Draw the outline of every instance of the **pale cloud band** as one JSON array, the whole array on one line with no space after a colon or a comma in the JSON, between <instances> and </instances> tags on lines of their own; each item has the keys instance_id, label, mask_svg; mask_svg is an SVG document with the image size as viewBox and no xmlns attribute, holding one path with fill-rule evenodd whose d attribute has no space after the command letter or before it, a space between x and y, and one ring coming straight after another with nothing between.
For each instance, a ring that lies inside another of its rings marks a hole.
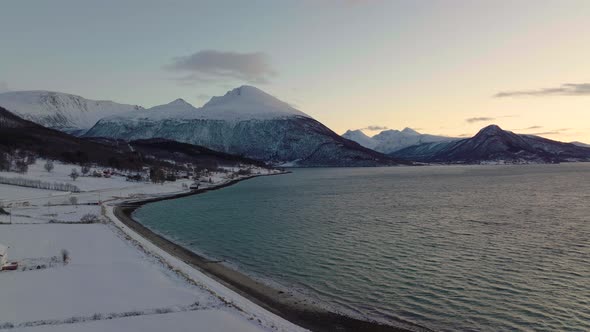
<instances>
[{"instance_id":1,"label":"pale cloud band","mask_svg":"<svg viewBox=\"0 0 590 332\"><path fill-rule=\"evenodd\" d=\"M390 129L386 126L372 125L370 125L366 127L361 129L361 130L376 131L380 131Z\"/></svg>"},{"instance_id":2,"label":"pale cloud band","mask_svg":"<svg viewBox=\"0 0 590 332\"><path fill-rule=\"evenodd\" d=\"M202 50L193 54L174 58L170 64L164 66L164 69L185 74L177 80L182 83L191 83L205 81L239 80L254 83L268 83L272 77L277 75L270 62L270 58L267 54L260 52L248 53L228 52L213 50Z\"/></svg>"},{"instance_id":3,"label":"pale cloud band","mask_svg":"<svg viewBox=\"0 0 590 332\"><path fill-rule=\"evenodd\" d=\"M469 123L474 123L481 122L492 121L496 119L492 117L472 117L474 118L469 118L465 120L465 121Z\"/></svg>"},{"instance_id":4,"label":"pale cloud band","mask_svg":"<svg viewBox=\"0 0 590 332\"><path fill-rule=\"evenodd\" d=\"M580 83L576 84L572 83L563 84L559 87L551 88L546 88L534 90L511 91L499 92L493 96L497 98L508 97L533 96L553 96L557 95L570 96L577 96L590 95L590 83Z\"/></svg>"}]
</instances>

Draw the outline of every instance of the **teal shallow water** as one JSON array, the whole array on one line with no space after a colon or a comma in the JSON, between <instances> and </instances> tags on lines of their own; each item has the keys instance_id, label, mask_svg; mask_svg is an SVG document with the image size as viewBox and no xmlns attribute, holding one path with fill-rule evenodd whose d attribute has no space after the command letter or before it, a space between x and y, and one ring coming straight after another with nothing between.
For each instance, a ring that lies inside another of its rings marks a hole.
<instances>
[{"instance_id":1,"label":"teal shallow water","mask_svg":"<svg viewBox=\"0 0 590 332\"><path fill-rule=\"evenodd\" d=\"M153 230L201 254L228 261L244 272L290 289L294 289L327 306L354 316L388 322L400 318L438 330L507 331L590 331L590 164L564 164L559 165L503 166L469 166L333 169L301 169L287 175L255 178L224 189L194 196L148 204L135 212L135 217Z\"/></svg>"}]
</instances>

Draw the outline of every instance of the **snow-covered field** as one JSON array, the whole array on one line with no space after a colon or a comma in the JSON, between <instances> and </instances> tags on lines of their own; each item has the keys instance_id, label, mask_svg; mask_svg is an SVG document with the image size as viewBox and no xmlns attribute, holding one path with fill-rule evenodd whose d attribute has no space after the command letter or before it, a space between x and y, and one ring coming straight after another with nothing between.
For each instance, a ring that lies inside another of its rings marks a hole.
<instances>
[{"instance_id":1,"label":"snow-covered field","mask_svg":"<svg viewBox=\"0 0 590 332\"><path fill-rule=\"evenodd\" d=\"M0 238L3 243L9 246L9 260L20 260L43 257L59 256L62 249L68 250L71 260L67 265L37 270L0 273L1 299L0 321L18 323L43 320L59 319L115 312L141 311L159 308L167 308L183 305L187 306L197 302L204 307L218 306L222 304L212 296L184 283L171 272L125 242L105 225L47 225L22 225L2 226Z\"/></svg>"},{"instance_id":2,"label":"snow-covered field","mask_svg":"<svg viewBox=\"0 0 590 332\"><path fill-rule=\"evenodd\" d=\"M31 223L46 223L50 222L59 223L64 223L81 222L81 219L86 215L91 215L100 217L101 213L101 206L97 205L63 205L55 206L47 205L42 207L38 206L22 207L8 209L12 215L0 215L0 223L26 224Z\"/></svg>"},{"instance_id":3,"label":"snow-covered field","mask_svg":"<svg viewBox=\"0 0 590 332\"><path fill-rule=\"evenodd\" d=\"M154 247L136 234L130 234L108 221L112 214L112 204L133 197L145 198L184 191L182 181L162 185L128 182L123 177L101 178L81 177L74 181L68 177L73 165L55 164L55 169L50 174L43 169L44 161L39 161L22 177L75 184L84 191L75 194L0 184L1 203L12 216L0 215L0 243L8 246L8 261L19 261L19 270L0 272L0 330L21 331L271 331L298 331L300 328L270 313L195 270ZM101 223L86 224L76 223L86 214L100 215L103 219ZM211 175L213 183L204 185L216 185L229 181L225 173ZM10 177L22 176L2 171L1 176ZM66 264L61 253L65 250L70 258ZM99 199L104 205L80 205L87 203L96 203ZM77 204L72 204L71 197L76 197Z\"/></svg>"},{"instance_id":4,"label":"snow-covered field","mask_svg":"<svg viewBox=\"0 0 590 332\"><path fill-rule=\"evenodd\" d=\"M100 332L108 331L113 332L139 331L144 332L160 332L164 331L185 332L215 332L228 331L251 332L260 331L258 327L244 318L226 311L220 310L215 310L205 309L197 311L170 313L162 315L155 315L132 317L127 317L114 320L107 320L93 321L76 324L49 326L44 326L42 331L49 332L71 332L75 331ZM30 332L35 332L41 330L38 328L20 328L9 331Z\"/></svg>"}]
</instances>

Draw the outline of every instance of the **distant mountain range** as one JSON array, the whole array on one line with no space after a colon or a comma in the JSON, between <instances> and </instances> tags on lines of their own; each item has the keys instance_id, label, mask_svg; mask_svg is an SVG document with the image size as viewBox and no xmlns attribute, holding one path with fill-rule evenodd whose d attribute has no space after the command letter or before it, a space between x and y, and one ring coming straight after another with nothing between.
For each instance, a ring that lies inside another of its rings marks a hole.
<instances>
[{"instance_id":1,"label":"distant mountain range","mask_svg":"<svg viewBox=\"0 0 590 332\"><path fill-rule=\"evenodd\" d=\"M471 164L482 163L547 163L577 161L590 161L590 148L568 143L559 142L532 135L521 135L506 131L495 125L491 125L481 129L473 138L421 144L405 148L392 153L391 155L397 158L432 163L467 163Z\"/></svg>"},{"instance_id":2,"label":"distant mountain range","mask_svg":"<svg viewBox=\"0 0 590 332\"><path fill-rule=\"evenodd\" d=\"M241 86L219 97L214 97L202 107L198 108L181 99L147 109L139 106L115 103L110 101L94 101L70 94L42 91L9 92L0 94L0 106L30 121L24 128L30 129L33 121L41 127L32 129L32 138L12 128L13 139L3 137L17 146L38 144L40 151L49 145L64 153L64 147L74 150L89 151L86 145L96 142L106 143L119 140L127 142L142 141L141 146L147 152L146 144L156 144L159 148L158 156L165 158L165 146L173 146L185 152L198 153L195 149L169 143L177 142L224 154L247 160L259 160L277 165L306 167L329 166L384 166L410 164L414 161L430 163L478 163L497 162L522 163L535 162L590 161L590 146L580 142L564 143L530 135L518 135L495 126L487 126L472 138L464 139L424 134L409 128L401 130L385 130L370 138L360 130L351 130L340 136L316 120L286 103L252 86ZM66 139L41 125L92 140L77 140L70 136ZM6 114L2 120L4 125L18 121ZM124 149L125 144L119 144L116 153L131 153ZM54 141L63 140L65 146L57 146ZM52 139L43 143L42 135ZM103 144L96 149L105 153ZM17 142L16 137L22 137L22 143Z\"/></svg>"},{"instance_id":3,"label":"distant mountain range","mask_svg":"<svg viewBox=\"0 0 590 332\"><path fill-rule=\"evenodd\" d=\"M349 130L341 136L354 141L365 147L387 154L390 154L407 147L424 143L441 142L455 140L456 138L426 134L422 134L410 128L406 128L400 131L398 130L385 130L376 135L371 137L363 133L362 130Z\"/></svg>"},{"instance_id":4,"label":"distant mountain range","mask_svg":"<svg viewBox=\"0 0 590 332\"><path fill-rule=\"evenodd\" d=\"M85 137L103 137L130 141L135 140L162 138L201 146L217 151L287 166L387 166L407 163L359 145L338 135L316 120L286 103L254 87L242 86L227 92L224 96L214 97L201 108L196 108L180 98L170 103L146 109L139 106L120 104L108 101L95 101L72 95L54 92L37 91L12 92L0 94L0 105L15 113L38 124Z\"/></svg>"}]
</instances>

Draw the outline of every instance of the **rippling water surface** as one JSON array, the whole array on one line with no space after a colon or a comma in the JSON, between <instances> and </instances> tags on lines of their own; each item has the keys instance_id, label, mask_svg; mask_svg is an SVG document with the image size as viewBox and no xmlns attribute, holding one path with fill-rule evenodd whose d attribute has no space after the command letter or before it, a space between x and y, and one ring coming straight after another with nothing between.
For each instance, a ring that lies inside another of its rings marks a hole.
<instances>
[{"instance_id":1,"label":"rippling water surface","mask_svg":"<svg viewBox=\"0 0 590 332\"><path fill-rule=\"evenodd\" d=\"M285 287L301 290L315 300L352 315L382 321L390 321L400 318L437 330L503 331L510 330L535 331L590 331L590 164L565 164L560 165L510 166L468 166L334 169L301 169L287 175L251 179L231 187L201 195L149 204L136 211L136 217L150 228L200 253L227 261L253 276L264 277Z\"/></svg>"}]
</instances>

